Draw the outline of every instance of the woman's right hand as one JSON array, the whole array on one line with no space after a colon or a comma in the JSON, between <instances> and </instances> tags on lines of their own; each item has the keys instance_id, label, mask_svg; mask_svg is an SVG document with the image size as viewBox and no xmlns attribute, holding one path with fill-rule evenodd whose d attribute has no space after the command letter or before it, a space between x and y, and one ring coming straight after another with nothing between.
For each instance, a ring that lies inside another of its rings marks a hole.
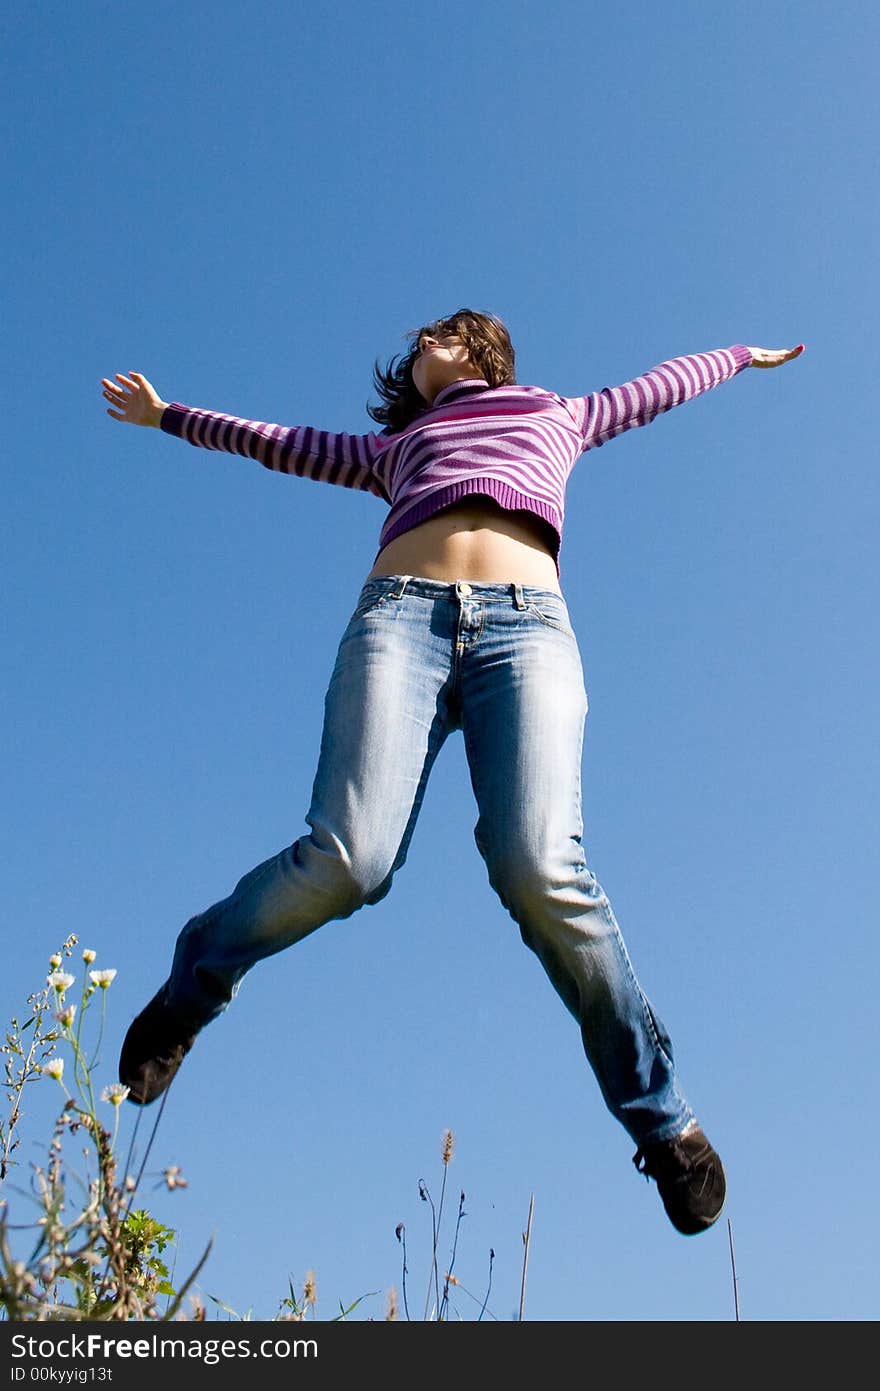
<instances>
[{"instance_id":1,"label":"woman's right hand","mask_svg":"<svg viewBox=\"0 0 880 1391\"><path fill-rule=\"evenodd\" d=\"M106 413L117 420L138 425L158 428L167 403L163 402L149 381L140 373L132 372L127 376L117 373L115 383L106 378L102 379L104 399L112 403Z\"/></svg>"}]
</instances>

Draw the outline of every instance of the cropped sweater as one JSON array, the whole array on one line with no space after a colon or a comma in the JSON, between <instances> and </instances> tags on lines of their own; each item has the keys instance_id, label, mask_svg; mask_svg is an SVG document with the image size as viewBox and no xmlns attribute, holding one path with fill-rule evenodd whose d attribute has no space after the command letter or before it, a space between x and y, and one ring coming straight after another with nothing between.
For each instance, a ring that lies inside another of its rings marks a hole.
<instances>
[{"instance_id":1,"label":"cropped sweater","mask_svg":"<svg viewBox=\"0 0 880 1391\"><path fill-rule=\"evenodd\" d=\"M380 534L379 551L395 538L458 500L471 495L487 496L506 510L525 510L543 519L552 529L557 567L563 525L565 485L577 458L584 453L729 379L752 363L749 347L737 346L675 358L624 384L577 397L564 397L536 386L508 385L493 388L483 379L462 379L444 388L415 420L398 432L334 433L309 427L271 424L173 403L162 412L161 429L199 447L246 455L272 470L367 491L384 499L391 507Z\"/></svg>"}]
</instances>

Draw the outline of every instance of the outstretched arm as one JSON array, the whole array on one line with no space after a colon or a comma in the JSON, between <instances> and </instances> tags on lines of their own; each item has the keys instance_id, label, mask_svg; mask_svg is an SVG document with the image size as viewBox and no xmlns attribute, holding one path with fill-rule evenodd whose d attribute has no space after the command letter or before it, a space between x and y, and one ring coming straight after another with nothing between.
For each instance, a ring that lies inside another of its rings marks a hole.
<instances>
[{"instance_id":1,"label":"outstretched arm","mask_svg":"<svg viewBox=\"0 0 880 1391\"><path fill-rule=\"evenodd\" d=\"M693 399L734 376L749 366L772 367L791 360L803 351L803 345L787 350L771 350L736 344L731 347L669 360L630 382L583 396L566 400L581 433L584 449L597 447L627 430L646 424L673 407Z\"/></svg>"},{"instance_id":2,"label":"outstretched arm","mask_svg":"<svg viewBox=\"0 0 880 1391\"><path fill-rule=\"evenodd\" d=\"M201 448L239 454L256 460L268 469L367 491L388 499L388 493L378 465L382 451L380 438L376 434L356 435L319 430L308 427L287 427L163 401L145 376L132 371L126 376L117 373L115 382L102 378L103 395L111 404L106 413L114 419L133 424L156 427Z\"/></svg>"}]
</instances>

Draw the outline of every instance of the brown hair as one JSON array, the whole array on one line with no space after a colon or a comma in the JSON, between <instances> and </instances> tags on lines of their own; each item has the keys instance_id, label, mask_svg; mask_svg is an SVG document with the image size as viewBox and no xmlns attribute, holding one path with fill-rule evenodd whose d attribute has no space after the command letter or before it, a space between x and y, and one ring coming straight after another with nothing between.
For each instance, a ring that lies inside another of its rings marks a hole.
<instances>
[{"instance_id":1,"label":"brown hair","mask_svg":"<svg viewBox=\"0 0 880 1391\"><path fill-rule=\"evenodd\" d=\"M515 383L515 354L506 326L495 316L465 308L407 333L411 345L405 354L392 358L384 370L375 362L373 372L374 385L384 404L367 406L368 413L373 420L385 426L388 434L402 430L428 408L413 381L412 370L422 336L439 337L454 333L466 347L471 360L491 387Z\"/></svg>"}]
</instances>

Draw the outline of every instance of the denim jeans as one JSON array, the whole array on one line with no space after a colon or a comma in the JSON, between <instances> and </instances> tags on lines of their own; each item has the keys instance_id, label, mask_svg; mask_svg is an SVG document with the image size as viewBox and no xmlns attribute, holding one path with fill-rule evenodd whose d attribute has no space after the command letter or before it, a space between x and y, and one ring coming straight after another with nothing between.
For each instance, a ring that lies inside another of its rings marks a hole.
<instances>
[{"instance_id":1,"label":"denim jeans","mask_svg":"<svg viewBox=\"0 0 880 1391\"><path fill-rule=\"evenodd\" d=\"M586 863L582 845L581 776L583 730L587 707L580 656L564 600L556 592L511 584L453 583L389 576L366 581L341 641L326 698L323 734L305 835L245 875L230 896L190 920L179 934L169 981L169 1000L200 1028L227 1007L245 973L258 961L291 945L324 924L382 899L404 861L434 761L449 732L461 728L478 812L474 838L496 892L580 1028L583 1045L607 1106L638 1145L677 1135L694 1116L677 1085L670 1040L636 978L608 899Z\"/></svg>"}]
</instances>

